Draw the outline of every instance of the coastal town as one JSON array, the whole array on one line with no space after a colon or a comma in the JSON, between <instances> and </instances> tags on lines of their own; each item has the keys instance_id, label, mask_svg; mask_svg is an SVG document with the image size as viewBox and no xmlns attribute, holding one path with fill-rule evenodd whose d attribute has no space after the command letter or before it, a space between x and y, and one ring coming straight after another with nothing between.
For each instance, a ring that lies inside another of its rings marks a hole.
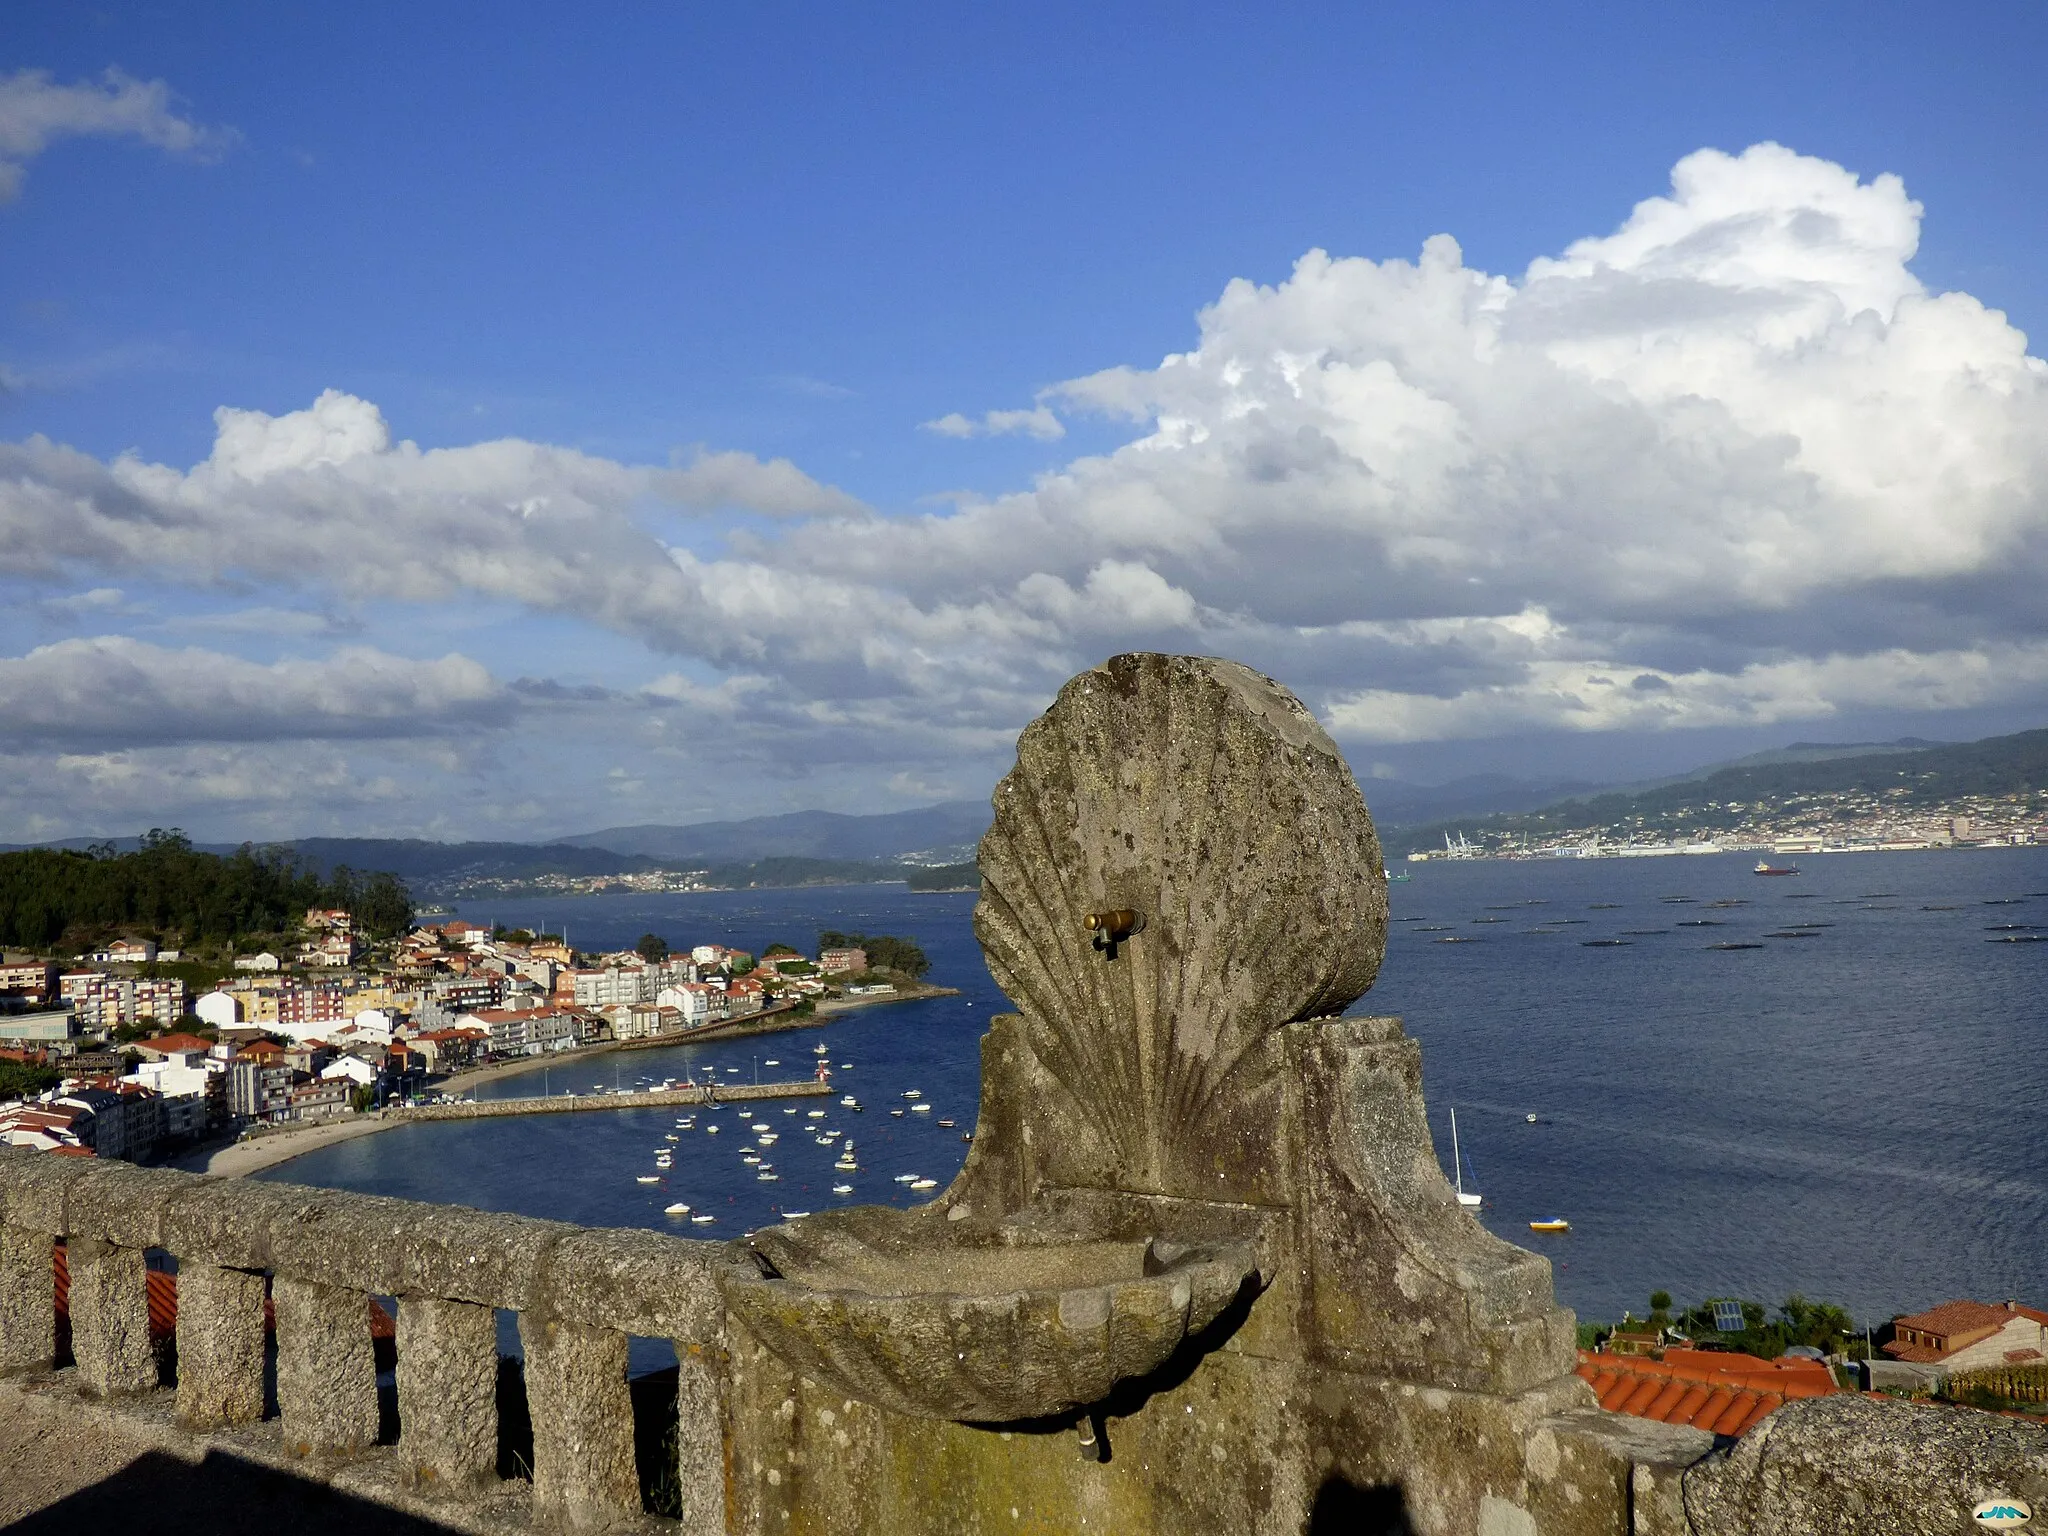
<instances>
[{"instance_id":1,"label":"coastal town","mask_svg":"<svg viewBox=\"0 0 2048 1536\"><path fill-rule=\"evenodd\" d=\"M1442 832L1443 846L1408 851L1408 862L1466 858L1635 857L1742 852L1782 855L2025 847L2048 844L2048 791L2024 791L2003 795L1972 795L1933 806L1907 805L1908 791L1851 789L1771 798L1764 802L1716 801L1686 812L1682 829L1669 824L1675 818L1636 814L1611 818L1595 815L1591 802L1583 818L1574 819L1570 804L1552 808L1541 831L1527 827L1528 817L1493 817L1471 829Z\"/></svg>"},{"instance_id":2,"label":"coastal town","mask_svg":"<svg viewBox=\"0 0 2048 1536\"><path fill-rule=\"evenodd\" d=\"M121 938L66 964L48 956L0 955L0 1143L61 1154L151 1162L212 1139L346 1117L447 1092L461 1073L579 1050L669 1044L794 1022L817 1009L921 995L922 954L905 940L877 939L879 969L858 942L832 943L811 957L777 943L758 956L710 942L674 951L651 933L630 950L581 954L556 936L448 920L412 929L391 942L367 944L346 909L309 909L285 949L236 954L212 986L193 988L183 976L209 971L145 938Z\"/></svg>"}]
</instances>

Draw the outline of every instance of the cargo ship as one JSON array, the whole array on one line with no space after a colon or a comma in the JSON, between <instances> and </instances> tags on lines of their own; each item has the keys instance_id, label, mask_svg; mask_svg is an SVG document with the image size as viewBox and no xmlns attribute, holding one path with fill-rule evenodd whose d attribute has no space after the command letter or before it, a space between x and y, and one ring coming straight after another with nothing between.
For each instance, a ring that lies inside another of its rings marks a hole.
<instances>
[{"instance_id":1,"label":"cargo ship","mask_svg":"<svg viewBox=\"0 0 2048 1536\"><path fill-rule=\"evenodd\" d=\"M1775 866L1765 861L1760 860L1756 865L1753 872L1759 876L1795 876L1801 874L1798 866Z\"/></svg>"}]
</instances>

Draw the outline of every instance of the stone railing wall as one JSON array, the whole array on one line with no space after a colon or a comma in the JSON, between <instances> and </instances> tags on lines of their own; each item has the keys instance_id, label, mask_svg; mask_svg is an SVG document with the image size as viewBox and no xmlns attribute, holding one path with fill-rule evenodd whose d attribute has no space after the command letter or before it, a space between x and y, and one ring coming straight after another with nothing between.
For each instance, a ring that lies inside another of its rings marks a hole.
<instances>
[{"instance_id":1,"label":"stone railing wall","mask_svg":"<svg viewBox=\"0 0 2048 1536\"><path fill-rule=\"evenodd\" d=\"M724 1311L710 1269L719 1245L627 1230L607 1230L279 1184L234 1181L0 1148L0 1375L49 1371L57 1358L55 1244L65 1243L75 1384L88 1396L117 1399L161 1390L149 1329L146 1257L155 1250L177 1259L176 1414L187 1429L223 1429L261 1420L266 1408L266 1292L275 1310L275 1403L285 1452L324 1460L367 1453L379 1434L379 1398L369 1299L396 1298L397 1455L404 1483L424 1493L468 1497L498 1479L497 1308L517 1312L533 1438L532 1509L540 1522L591 1527L639 1517L642 1507L626 1361L632 1335L674 1340L679 1366L676 1480L686 1529L723 1530L726 1509L718 1381Z\"/></svg>"}]
</instances>

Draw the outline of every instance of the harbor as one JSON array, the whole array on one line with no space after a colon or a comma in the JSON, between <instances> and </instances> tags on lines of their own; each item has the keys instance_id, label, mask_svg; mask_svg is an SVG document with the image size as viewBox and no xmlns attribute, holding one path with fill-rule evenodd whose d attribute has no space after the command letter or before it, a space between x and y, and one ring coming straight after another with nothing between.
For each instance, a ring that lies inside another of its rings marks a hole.
<instances>
[{"instance_id":1,"label":"harbor","mask_svg":"<svg viewBox=\"0 0 2048 1536\"><path fill-rule=\"evenodd\" d=\"M389 1106L379 1114L386 1121L472 1120L507 1116L643 1109L678 1106L695 1107L796 1098L823 1098L833 1094L832 1084L820 1078L779 1082L723 1085L697 1084L604 1092L550 1094L545 1096L463 1100L455 1102Z\"/></svg>"}]
</instances>

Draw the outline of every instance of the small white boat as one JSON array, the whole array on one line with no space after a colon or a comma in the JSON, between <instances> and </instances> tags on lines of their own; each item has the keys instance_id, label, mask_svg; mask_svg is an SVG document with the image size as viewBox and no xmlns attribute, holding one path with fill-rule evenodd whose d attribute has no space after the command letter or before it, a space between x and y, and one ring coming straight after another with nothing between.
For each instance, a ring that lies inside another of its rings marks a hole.
<instances>
[{"instance_id":1,"label":"small white boat","mask_svg":"<svg viewBox=\"0 0 2048 1536\"><path fill-rule=\"evenodd\" d=\"M929 1178L921 1178L912 1182L908 1187L914 1191L922 1191L937 1187L937 1181Z\"/></svg>"},{"instance_id":2,"label":"small white boat","mask_svg":"<svg viewBox=\"0 0 2048 1536\"><path fill-rule=\"evenodd\" d=\"M845 1095L840 1101L842 1106L850 1108L858 1108L857 1101L853 1095Z\"/></svg>"},{"instance_id":3,"label":"small white boat","mask_svg":"<svg viewBox=\"0 0 2048 1536\"><path fill-rule=\"evenodd\" d=\"M742 1162L751 1165L758 1165L763 1161L758 1155L751 1153L743 1155Z\"/></svg>"},{"instance_id":4,"label":"small white boat","mask_svg":"<svg viewBox=\"0 0 2048 1536\"><path fill-rule=\"evenodd\" d=\"M814 1055L823 1056L829 1054L829 1047L821 1043L816 1045L812 1048Z\"/></svg>"},{"instance_id":5,"label":"small white boat","mask_svg":"<svg viewBox=\"0 0 2048 1536\"><path fill-rule=\"evenodd\" d=\"M691 1217L692 1224L708 1224L715 1221L715 1216L708 1214L698 1214Z\"/></svg>"},{"instance_id":6,"label":"small white boat","mask_svg":"<svg viewBox=\"0 0 2048 1536\"><path fill-rule=\"evenodd\" d=\"M757 1174L757 1181L770 1182L779 1181L779 1174L765 1170Z\"/></svg>"},{"instance_id":7,"label":"small white boat","mask_svg":"<svg viewBox=\"0 0 2048 1536\"><path fill-rule=\"evenodd\" d=\"M720 1128L717 1124L712 1124L705 1127L707 1134L717 1134Z\"/></svg>"},{"instance_id":8,"label":"small white boat","mask_svg":"<svg viewBox=\"0 0 2048 1536\"><path fill-rule=\"evenodd\" d=\"M1525 1122L1529 1124L1534 1124L1538 1123L1538 1117L1534 1112L1525 1114Z\"/></svg>"},{"instance_id":9,"label":"small white boat","mask_svg":"<svg viewBox=\"0 0 2048 1536\"><path fill-rule=\"evenodd\" d=\"M912 1112L923 1113L929 1113L932 1107L928 1102L920 1102L910 1105Z\"/></svg>"},{"instance_id":10,"label":"small white boat","mask_svg":"<svg viewBox=\"0 0 2048 1536\"><path fill-rule=\"evenodd\" d=\"M1454 1184L1458 1202L1461 1207L1474 1208L1483 1205L1482 1196L1475 1192L1468 1193L1462 1187L1462 1159L1459 1147L1455 1109L1450 1110L1450 1117L1454 1157Z\"/></svg>"},{"instance_id":11,"label":"small white boat","mask_svg":"<svg viewBox=\"0 0 2048 1536\"><path fill-rule=\"evenodd\" d=\"M824 1118L827 1111L820 1109L814 1109L807 1112L807 1118L813 1119Z\"/></svg>"},{"instance_id":12,"label":"small white boat","mask_svg":"<svg viewBox=\"0 0 2048 1536\"><path fill-rule=\"evenodd\" d=\"M645 1175L636 1177L636 1182L643 1184L654 1184L660 1182L658 1175Z\"/></svg>"},{"instance_id":13,"label":"small white boat","mask_svg":"<svg viewBox=\"0 0 2048 1536\"><path fill-rule=\"evenodd\" d=\"M687 1203L677 1202L666 1207L664 1213L670 1215L682 1215L690 1212L691 1208Z\"/></svg>"},{"instance_id":14,"label":"small white boat","mask_svg":"<svg viewBox=\"0 0 2048 1536\"><path fill-rule=\"evenodd\" d=\"M896 1108L889 1111L892 1117L900 1118L904 1117L906 1111L901 1108Z\"/></svg>"},{"instance_id":15,"label":"small white boat","mask_svg":"<svg viewBox=\"0 0 2048 1536\"><path fill-rule=\"evenodd\" d=\"M849 1184L841 1184L832 1185L832 1193L843 1196L854 1192L854 1187Z\"/></svg>"},{"instance_id":16,"label":"small white boat","mask_svg":"<svg viewBox=\"0 0 2048 1536\"><path fill-rule=\"evenodd\" d=\"M786 1211L781 1213L781 1219L786 1221L800 1219L809 1216L811 1213L807 1211Z\"/></svg>"},{"instance_id":17,"label":"small white boat","mask_svg":"<svg viewBox=\"0 0 2048 1536\"><path fill-rule=\"evenodd\" d=\"M823 1146L830 1146L833 1140L832 1136L820 1135L814 1138L816 1144Z\"/></svg>"},{"instance_id":18,"label":"small white boat","mask_svg":"<svg viewBox=\"0 0 2048 1536\"><path fill-rule=\"evenodd\" d=\"M668 1133L665 1137L666 1141L672 1143L679 1141L679 1136L673 1133Z\"/></svg>"},{"instance_id":19,"label":"small white boat","mask_svg":"<svg viewBox=\"0 0 2048 1536\"><path fill-rule=\"evenodd\" d=\"M913 1089L907 1091L902 1095L905 1099L914 1100L920 1099L922 1096L919 1090Z\"/></svg>"},{"instance_id":20,"label":"small white boat","mask_svg":"<svg viewBox=\"0 0 2048 1536\"><path fill-rule=\"evenodd\" d=\"M914 1173L907 1173L896 1175L893 1181L904 1184L909 1184L922 1176Z\"/></svg>"},{"instance_id":21,"label":"small white boat","mask_svg":"<svg viewBox=\"0 0 2048 1536\"><path fill-rule=\"evenodd\" d=\"M777 1066L781 1065L780 1059L774 1058L770 1058L765 1060L763 1064L767 1066Z\"/></svg>"},{"instance_id":22,"label":"small white boat","mask_svg":"<svg viewBox=\"0 0 2048 1536\"><path fill-rule=\"evenodd\" d=\"M771 1129L770 1125L765 1122L756 1122L751 1124L749 1128L756 1133L766 1132Z\"/></svg>"}]
</instances>

